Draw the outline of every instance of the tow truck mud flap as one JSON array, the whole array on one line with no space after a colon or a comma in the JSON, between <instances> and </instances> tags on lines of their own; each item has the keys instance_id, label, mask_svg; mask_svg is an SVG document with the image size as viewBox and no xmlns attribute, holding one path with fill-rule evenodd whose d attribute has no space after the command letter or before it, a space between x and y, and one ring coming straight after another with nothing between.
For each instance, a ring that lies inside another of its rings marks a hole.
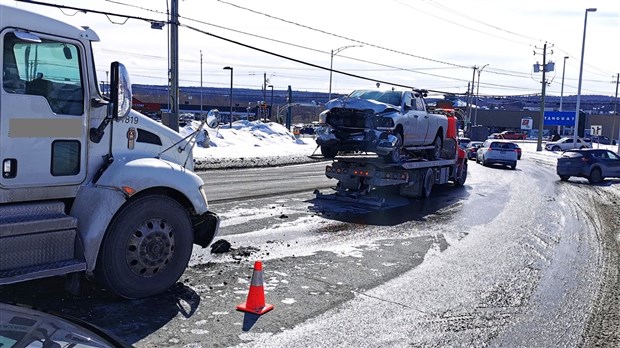
<instances>
[{"instance_id":1,"label":"tow truck mud flap","mask_svg":"<svg viewBox=\"0 0 620 348\"><path fill-rule=\"evenodd\" d=\"M310 201L314 205L308 208L318 213L340 213L364 214L384 210L392 209L410 204L409 200L405 198L397 196L387 195L385 197L371 196L359 194L346 194L341 192L325 193L316 190L314 191L316 198Z\"/></svg>"}]
</instances>

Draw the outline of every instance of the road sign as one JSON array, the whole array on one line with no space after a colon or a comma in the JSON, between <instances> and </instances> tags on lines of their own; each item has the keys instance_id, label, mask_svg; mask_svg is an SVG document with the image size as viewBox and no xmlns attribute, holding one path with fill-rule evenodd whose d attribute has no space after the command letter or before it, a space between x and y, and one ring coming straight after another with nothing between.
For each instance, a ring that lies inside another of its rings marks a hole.
<instances>
[{"instance_id":1,"label":"road sign","mask_svg":"<svg viewBox=\"0 0 620 348\"><path fill-rule=\"evenodd\" d=\"M532 128L533 123L533 119L530 117L523 117L521 120L521 129L524 130L531 130Z\"/></svg>"},{"instance_id":2,"label":"road sign","mask_svg":"<svg viewBox=\"0 0 620 348\"><path fill-rule=\"evenodd\" d=\"M591 125L591 129L590 134L591 135L601 136L602 134L602 125Z\"/></svg>"}]
</instances>

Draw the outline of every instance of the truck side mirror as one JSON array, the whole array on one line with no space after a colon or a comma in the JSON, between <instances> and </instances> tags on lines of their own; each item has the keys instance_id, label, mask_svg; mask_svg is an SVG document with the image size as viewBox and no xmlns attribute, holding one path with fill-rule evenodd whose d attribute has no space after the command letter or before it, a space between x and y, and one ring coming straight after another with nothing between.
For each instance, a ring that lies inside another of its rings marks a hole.
<instances>
[{"instance_id":1,"label":"truck side mirror","mask_svg":"<svg viewBox=\"0 0 620 348\"><path fill-rule=\"evenodd\" d=\"M208 112L206 120L206 123L208 127L213 129L217 127L219 125L220 113L218 109L213 109Z\"/></svg>"},{"instance_id":2,"label":"truck side mirror","mask_svg":"<svg viewBox=\"0 0 620 348\"><path fill-rule=\"evenodd\" d=\"M131 85L128 73L124 65L118 62L113 62L111 65L111 83L110 100L111 116L114 121L124 119L129 114L132 104L132 96Z\"/></svg>"}]
</instances>

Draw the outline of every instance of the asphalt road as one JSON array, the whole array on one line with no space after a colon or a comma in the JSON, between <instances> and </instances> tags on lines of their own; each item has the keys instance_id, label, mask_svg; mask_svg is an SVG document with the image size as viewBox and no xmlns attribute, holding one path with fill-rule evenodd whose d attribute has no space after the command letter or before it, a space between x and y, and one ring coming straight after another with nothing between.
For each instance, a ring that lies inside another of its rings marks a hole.
<instances>
[{"instance_id":1,"label":"asphalt road","mask_svg":"<svg viewBox=\"0 0 620 348\"><path fill-rule=\"evenodd\" d=\"M403 205L389 209L344 209L314 198L313 188L332 186L322 173L324 164L279 168L204 172L204 179L215 188L210 192L211 208L222 216L222 235L234 248L227 254L210 254L208 249L195 248L190 265L176 287L159 296L131 302L119 299L89 283L78 298L63 292L61 278L32 282L0 288L2 299L63 312L97 324L138 347L224 347L240 345L278 347L388 346L397 347L543 346L547 347L616 346L620 345L620 315L618 238L619 213L618 180L593 187L581 179L560 182L551 166L527 158L519 162L517 170L483 167L471 162L466 186L437 188L429 200L409 200ZM263 260L266 300L276 309L260 317L235 311L235 305L245 302L254 260ZM293 188L287 183L295 177Z\"/></svg>"}]
</instances>

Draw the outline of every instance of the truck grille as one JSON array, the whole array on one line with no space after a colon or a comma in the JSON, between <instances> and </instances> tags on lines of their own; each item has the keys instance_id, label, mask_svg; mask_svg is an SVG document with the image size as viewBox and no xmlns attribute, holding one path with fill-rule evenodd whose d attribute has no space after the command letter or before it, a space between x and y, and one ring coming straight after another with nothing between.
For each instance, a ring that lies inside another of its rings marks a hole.
<instances>
[{"instance_id":1,"label":"truck grille","mask_svg":"<svg viewBox=\"0 0 620 348\"><path fill-rule=\"evenodd\" d=\"M337 108L332 108L327 116L326 123L335 128L344 127L344 128L365 129L370 129L374 128L374 114L372 110L361 110Z\"/></svg>"}]
</instances>

